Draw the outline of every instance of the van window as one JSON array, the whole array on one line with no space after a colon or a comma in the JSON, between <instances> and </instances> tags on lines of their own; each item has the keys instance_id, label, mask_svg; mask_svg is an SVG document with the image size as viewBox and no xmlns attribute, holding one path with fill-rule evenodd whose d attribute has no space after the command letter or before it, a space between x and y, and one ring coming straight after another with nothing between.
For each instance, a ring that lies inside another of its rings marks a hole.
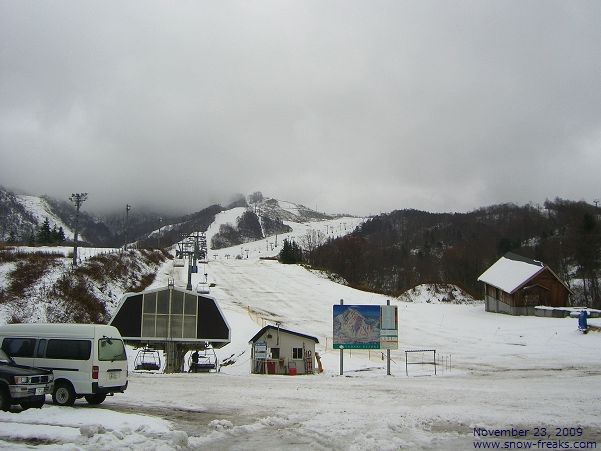
<instances>
[{"instance_id":1,"label":"van window","mask_svg":"<svg viewBox=\"0 0 601 451\"><path fill-rule=\"evenodd\" d=\"M45 339L40 339L38 343L38 347L36 355L38 358L44 357L46 349L47 340Z\"/></svg>"},{"instance_id":2,"label":"van window","mask_svg":"<svg viewBox=\"0 0 601 451\"><path fill-rule=\"evenodd\" d=\"M51 359L83 360L89 360L91 353L91 341L87 340L50 339L47 344L46 353L46 358Z\"/></svg>"},{"instance_id":3,"label":"van window","mask_svg":"<svg viewBox=\"0 0 601 451\"><path fill-rule=\"evenodd\" d=\"M122 341L118 339L104 338L100 338L98 344L99 342L98 351L98 359L101 361L126 361L127 359L125 349Z\"/></svg>"},{"instance_id":4,"label":"van window","mask_svg":"<svg viewBox=\"0 0 601 451\"><path fill-rule=\"evenodd\" d=\"M2 348L6 353L12 357L33 357L36 339L34 338L5 338L2 344Z\"/></svg>"}]
</instances>

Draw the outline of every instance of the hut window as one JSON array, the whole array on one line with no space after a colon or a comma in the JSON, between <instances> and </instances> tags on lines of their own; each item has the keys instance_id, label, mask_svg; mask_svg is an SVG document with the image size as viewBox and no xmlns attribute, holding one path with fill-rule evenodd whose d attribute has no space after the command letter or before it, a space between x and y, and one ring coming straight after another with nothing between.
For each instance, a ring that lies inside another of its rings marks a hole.
<instances>
[{"instance_id":1,"label":"hut window","mask_svg":"<svg viewBox=\"0 0 601 451\"><path fill-rule=\"evenodd\" d=\"M280 355L280 348L271 348L271 358L274 359L279 359Z\"/></svg>"},{"instance_id":2,"label":"hut window","mask_svg":"<svg viewBox=\"0 0 601 451\"><path fill-rule=\"evenodd\" d=\"M293 359L302 359L303 357L303 349L301 348L292 348L293 354Z\"/></svg>"}]
</instances>

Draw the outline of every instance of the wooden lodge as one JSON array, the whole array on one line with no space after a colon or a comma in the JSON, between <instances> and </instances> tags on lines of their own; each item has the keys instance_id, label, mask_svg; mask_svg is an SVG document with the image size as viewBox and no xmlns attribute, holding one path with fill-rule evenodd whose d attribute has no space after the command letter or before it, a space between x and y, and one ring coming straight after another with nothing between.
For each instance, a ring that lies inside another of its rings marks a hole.
<instances>
[{"instance_id":1,"label":"wooden lodge","mask_svg":"<svg viewBox=\"0 0 601 451\"><path fill-rule=\"evenodd\" d=\"M489 312L504 313L514 315L535 315L535 306L560 307L569 307L569 297L571 293L568 287L549 267L538 261L529 259L512 253L507 253L496 262L477 279L484 283L485 310Z\"/></svg>"}]
</instances>

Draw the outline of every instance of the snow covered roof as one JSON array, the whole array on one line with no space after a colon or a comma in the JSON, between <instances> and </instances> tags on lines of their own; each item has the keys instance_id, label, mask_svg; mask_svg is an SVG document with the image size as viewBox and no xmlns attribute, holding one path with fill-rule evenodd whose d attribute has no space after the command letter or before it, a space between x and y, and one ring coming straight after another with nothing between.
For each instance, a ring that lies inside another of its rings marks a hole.
<instances>
[{"instance_id":1,"label":"snow covered roof","mask_svg":"<svg viewBox=\"0 0 601 451\"><path fill-rule=\"evenodd\" d=\"M308 339L316 342L314 343L319 343L319 340L315 337L305 334L277 327L272 325L267 325L260 330L257 334L250 339L249 343L253 343L257 341L266 331L270 329L275 330L279 330L279 332L287 333L293 335Z\"/></svg>"},{"instance_id":2,"label":"snow covered roof","mask_svg":"<svg viewBox=\"0 0 601 451\"><path fill-rule=\"evenodd\" d=\"M509 253L502 257L484 272L477 280L500 289L505 292L512 293L529 280L544 270L545 266L539 261L531 260Z\"/></svg>"}]
</instances>

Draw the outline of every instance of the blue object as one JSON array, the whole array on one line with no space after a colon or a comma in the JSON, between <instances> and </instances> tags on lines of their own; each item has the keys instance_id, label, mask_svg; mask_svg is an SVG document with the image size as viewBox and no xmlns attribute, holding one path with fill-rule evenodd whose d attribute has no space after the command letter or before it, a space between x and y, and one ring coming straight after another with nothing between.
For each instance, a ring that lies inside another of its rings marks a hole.
<instances>
[{"instance_id":1,"label":"blue object","mask_svg":"<svg viewBox=\"0 0 601 451\"><path fill-rule=\"evenodd\" d=\"M588 329L587 320L588 315L587 311L581 311L578 318L578 326L580 330L586 330Z\"/></svg>"}]
</instances>

